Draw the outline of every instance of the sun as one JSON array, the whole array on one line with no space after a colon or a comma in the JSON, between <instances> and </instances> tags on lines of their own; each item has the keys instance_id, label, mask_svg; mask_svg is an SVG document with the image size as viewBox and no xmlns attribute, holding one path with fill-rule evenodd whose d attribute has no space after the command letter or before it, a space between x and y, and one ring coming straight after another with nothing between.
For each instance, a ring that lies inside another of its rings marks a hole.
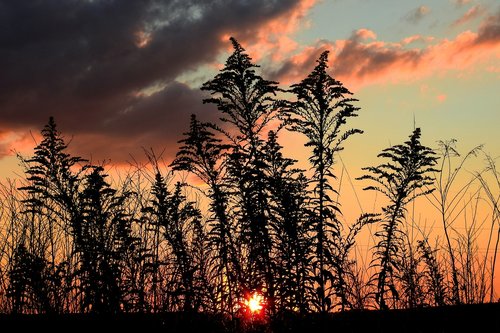
<instances>
[{"instance_id":1,"label":"sun","mask_svg":"<svg viewBox=\"0 0 500 333\"><path fill-rule=\"evenodd\" d=\"M260 294L256 292L254 292L250 298L245 301L245 303L251 313L254 314L260 313L260 312L263 308L264 301L264 297Z\"/></svg>"}]
</instances>

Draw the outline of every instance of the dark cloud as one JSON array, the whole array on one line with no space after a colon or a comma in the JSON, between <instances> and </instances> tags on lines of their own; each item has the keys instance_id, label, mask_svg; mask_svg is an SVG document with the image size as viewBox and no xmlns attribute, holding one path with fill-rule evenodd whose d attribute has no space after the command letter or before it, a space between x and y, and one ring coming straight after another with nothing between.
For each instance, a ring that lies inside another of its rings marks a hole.
<instances>
[{"instance_id":1,"label":"dark cloud","mask_svg":"<svg viewBox=\"0 0 500 333\"><path fill-rule=\"evenodd\" d=\"M500 43L500 6L495 14L488 16L485 20L481 25L478 31L478 36L476 40L476 44L495 44Z\"/></svg>"},{"instance_id":2,"label":"dark cloud","mask_svg":"<svg viewBox=\"0 0 500 333\"><path fill-rule=\"evenodd\" d=\"M177 82L172 82L160 91L150 96L137 98L122 113L115 115L115 118L111 118L101 125L99 133L107 133L117 137L123 137L124 139L131 136L141 139L141 138L154 137L161 138L162 143L174 143L180 139L179 134L188 128L190 114L195 113L201 120L206 121L216 122L218 118L218 114L213 105L203 105L201 101L203 100L202 92L198 89L192 89L185 85ZM125 133L123 129L128 129Z\"/></svg>"},{"instance_id":3,"label":"dark cloud","mask_svg":"<svg viewBox=\"0 0 500 333\"><path fill-rule=\"evenodd\" d=\"M190 114L195 113L201 121L217 122L218 114L213 105L202 105L202 92L198 89L193 89L183 84L174 81L160 91L150 96L139 96L129 103L126 109L101 122L98 127L74 137L74 142L77 146L77 152L86 156L94 155L98 158L108 158L115 162L122 162L132 155L137 159L144 158L143 149L153 148L157 153L164 151L166 157L170 158L175 155L178 147L177 143L181 138L181 133L188 131Z\"/></svg>"},{"instance_id":4,"label":"dark cloud","mask_svg":"<svg viewBox=\"0 0 500 333\"><path fill-rule=\"evenodd\" d=\"M221 50L229 47L229 42L222 39L222 35L231 35L247 41L267 22L290 12L299 4L298 0L266 1L228 0L224 1L182 0L161 1L157 0L66 0L20 1L0 0L0 127L5 128L39 128L52 114L67 133L102 136L132 142L132 136L154 139L171 139L183 129L180 123L187 123L189 113L208 110L201 103L202 96L198 90L175 82L178 76L200 65L214 61ZM164 88L149 96L139 93L154 84Z\"/></svg>"}]
</instances>

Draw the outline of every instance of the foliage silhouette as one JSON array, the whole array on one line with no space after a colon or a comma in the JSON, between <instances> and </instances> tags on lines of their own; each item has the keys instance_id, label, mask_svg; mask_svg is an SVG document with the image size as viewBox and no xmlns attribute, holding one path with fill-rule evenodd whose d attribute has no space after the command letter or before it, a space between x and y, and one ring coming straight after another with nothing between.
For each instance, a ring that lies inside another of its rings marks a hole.
<instances>
[{"instance_id":1,"label":"foliage silhouette","mask_svg":"<svg viewBox=\"0 0 500 333\"><path fill-rule=\"evenodd\" d=\"M61 268L61 273L70 264L73 248L67 248L61 251L59 242L61 232L64 238L72 236L76 244L80 241L82 214L78 201L79 193L82 182L82 174L86 168L84 159L67 154L67 146L62 135L57 128L54 118L50 117L48 124L41 131L43 140L34 148L34 156L29 159L21 159L25 167L26 184L19 189L27 193L27 197L22 200L24 217L27 225L23 226L27 234L27 252L42 262L48 260L48 267L55 269ZM71 297L66 288L60 292L65 293L64 297ZM54 302L60 304L62 300L55 298ZM50 259L45 259L48 252ZM72 277L64 276L66 280Z\"/></svg>"},{"instance_id":2,"label":"foliage silhouette","mask_svg":"<svg viewBox=\"0 0 500 333\"><path fill-rule=\"evenodd\" d=\"M7 295L12 301L12 313L21 313L27 310L35 311L38 313L53 313L58 308L58 304L53 303L59 299L57 293L61 283L60 276L49 265L45 259L29 253L25 246L21 244L15 249L12 266L9 272L10 285L7 291Z\"/></svg>"},{"instance_id":3,"label":"foliage silhouette","mask_svg":"<svg viewBox=\"0 0 500 333\"><path fill-rule=\"evenodd\" d=\"M307 180L300 169L292 168L296 161L283 156L281 147L277 141L277 134L271 130L268 135L268 139L263 148L267 183L269 188L270 212L270 224L275 245L275 253L274 258L276 262L277 306L279 311L296 311L303 313L307 312L310 291L312 287L310 277L311 241L307 235L310 228L307 211Z\"/></svg>"},{"instance_id":4,"label":"foliage silhouette","mask_svg":"<svg viewBox=\"0 0 500 333\"><path fill-rule=\"evenodd\" d=\"M104 313L108 312L113 313L120 312L121 306L124 302L124 291L121 286L124 267L124 260L127 252L133 250L135 241L131 234L131 220L122 210L128 194L120 195L105 181L104 167L92 167L90 172L85 176L83 189L80 195L80 201L82 221L75 250L81 257L81 265L77 273L77 278L80 282L80 288L84 295L84 306L93 312Z\"/></svg>"},{"instance_id":5,"label":"foliage silhouette","mask_svg":"<svg viewBox=\"0 0 500 333\"><path fill-rule=\"evenodd\" d=\"M359 178L373 181L375 185L368 186L364 190L373 190L383 194L389 199L389 205L382 209L384 217L381 230L376 233L380 241L376 244L375 259L379 270L376 274L375 279L377 283L376 301L381 309L387 309L386 292L390 292L395 300L399 299L399 294L394 283L394 277L400 267L398 260L401 251L404 246L403 234L400 227L404 222L406 209L406 205L418 197L432 193L434 189L430 187L435 181L429 174L435 170L437 159L433 150L420 143L421 129L416 127L409 139L403 144L384 149L378 156L389 161L378 166L365 168L369 173Z\"/></svg>"},{"instance_id":6,"label":"foliage silhouette","mask_svg":"<svg viewBox=\"0 0 500 333\"><path fill-rule=\"evenodd\" d=\"M343 149L343 144L352 135L363 132L358 129L344 129L348 119L357 115L358 108L351 104L357 100L345 97L352 93L327 73L328 61L328 50L321 54L313 71L303 80L298 84L292 85L290 91L296 96L297 100L292 102L285 102L284 118L291 130L299 132L305 135L308 141L305 145L313 149L309 160L314 170L314 174L311 182L314 187L314 196L311 201L311 225L315 233L315 255L313 259L313 269L317 286L316 299L318 309L323 312L331 310L334 305L331 298L334 293L339 294L345 304L344 276L343 263L334 262L343 256L339 253L334 253L335 249L340 250L339 243L342 227L337 216L340 212L339 203L334 200L333 195L337 193L331 183L336 177L333 171L335 160L335 155ZM336 268L335 277L330 271Z\"/></svg>"},{"instance_id":7,"label":"foliage silhouette","mask_svg":"<svg viewBox=\"0 0 500 333\"><path fill-rule=\"evenodd\" d=\"M200 218L200 213L193 202L188 201L182 192L184 187L181 183L177 183L173 192L169 191L164 177L158 169L155 174L155 178L151 190L153 197L149 206L145 207L144 211L150 214L151 218L150 223L159 227L163 236L170 247L174 260L174 267L172 268L174 277L170 284L168 293L174 305L186 311L193 311L196 304L196 295L194 279L195 273L197 269L194 265L192 256L187 239L189 233L193 226L197 226Z\"/></svg>"},{"instance_id":8,"label":"foliage silhouette","mask_svg":"<svg viewBox=\"0 0 500 333\"><path fill-rule=\"evenodd\" d=\"M217 292L221 297L220 307L222 311L233 313L234 309L234 301L239 291L239 283L241 279L241 270L234 242L234 227L227 212L229 188L225 178L226 173L224 160L230 145L222 144L220 139L215 138L214 134L210 129L210 124L205 124L198 121L195 115L191 115L190 131L184 134L186 138L180 141L182 145L172 165L174 170L184 170L192 172L208 185L209 189L210 209L212 215L209 222L210 228L208 241L215 250L214 261L212 265L218 280Z\"/></svg>"},{"instance_id":9,"label":"foliage silhouette","mask_svg":"<svg viewBox=\"0 0 500 333\"><path fill-rule=\"evenodd\" d=\"M243 276L242 289L247 291L264 290L270 303L267 308L271 313L275 310L273 304L275 289L274 274L275 268L271 259L272 243L270 235L269 206L265 180L262 131L275 117L273 110L274 104L274 96L279 90L276 82L265 80L254 72L257 65L252 63L250 58L241 46L235 39L231 38L234 50L228 58L224 67L214 78L203 84L202 90L209 91L212 97L205 99L203 103L214 103L222 114L221 121L230 126L229 131L215 126L229 141L231 146L227 163L228 179L235 194L236 205L234 211L239 227L238 240L245 249L242 253L246 253L245 267L242 266ZM231 131L237 131L233 135Z\"/></svg>"},{"instance_id":10,"label":"foliage silhouette","mask_svg":"<svg viewBox=\"0 0 500 333\"><path fill-rule=\"evenodd\" d=\"M436 191L430 194L429 200L434 207L438 209L443 227L446 244L451 270L451 280L452 300L454 304L458 304L462 303L460 292L459 271L456 260L456 255L453 247L450 233L450 229L453 221L454 207L456 203L463 195L473 182L469 182L459 189L457 194L452 194L453 187L458 175L466 162L480 151L482 147L480 146L475 147L462 157L456 147L456 140L438 141L439 146L437 152L440 157L440 162L437 166L436 177ZM453 162L458 159L456 164Z\"/></svg>"},{"instance_id":11,"label":"foliage silhouette","mask_svg":"<svg viewBox=\"0 0 500 333\"><path fill-rule=\"evenodd\" d=\"M425 262L426 268L424 271L424 278L428 279L427 285L429 286L429 292L432 296L434 306L444 306L446 303L447 288L445 284L444 277L441 267L436 256L437 251L432 249L428 243L427 239L418 242L418 248L421 254L422 260Z\"/></svg>"},{"instance_id":12,"label":"foliage silhouette","mask_svg":"<svg viewBox=\"0 0 500 333\"><path fill-rule=\"evenodd\" d=\"M320 327L330 312L378 307L382 309L437 307L461 303L481 303L496 296L493 283L499 238L498 174L493 157L487 157L487 166L453 194L452 187L466 160L480 150L475 148L454 167L452 161L459 157L453 141L439 143L438 153L420 143L421 129L415 129L407 142L381 151L382 164L364 169L368 173L358 179L372 181L365 189L383 194L387 203L381 214L365 213L350 221L341 211L343 170L337 174L336 163L349 137L363 132L347 125L359 111L348 89L328 74L328 52L322 53L310 75L287 90L255 73L258 67L235 39L231 39L233 50L222 70L201 88L210 95L202 102L216 105L221 122L205 123L192 116L172 164L164 166L152 150L146 152L147 163L140 162L116 179L105 165L95 165L68 153L68 145L52 117L41 132L42 138L30 158L19 157L25 172L24 179L0 183L0 311L17 315L44 314L57 316L73 313L90 313L89 318L129 318L131 313L155 313L148 318L217 318L224 330L262 331L279 323L291 328L296 319L309 318ZM413 237L407 206L423 196L440 211L445 236L431 243L430 232L419 230L420 238ZM309 170L300 170L298 161L287 156L281 141L286 130L303 134L310 149ZM359 256L365 244L357 239L377 223L375 246L367 250L365 259ZM264 312L251 313L246 297L255 292L263 295ZM488 228L487 253L480 253L478 234ZM487 209L489 227L478 218L480 209ZM462 234L454 225L461 216L466 223ZM370 317L372 312L354 311L348 315ZM203 183L190 182L192 175Z\"/></svg>"}]
</instances>

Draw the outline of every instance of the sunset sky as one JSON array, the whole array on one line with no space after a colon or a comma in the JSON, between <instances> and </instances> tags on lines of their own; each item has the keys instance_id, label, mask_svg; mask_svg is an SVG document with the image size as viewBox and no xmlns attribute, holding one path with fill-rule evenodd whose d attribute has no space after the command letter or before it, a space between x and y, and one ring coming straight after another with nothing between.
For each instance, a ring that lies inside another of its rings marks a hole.
<instances>
[{"instance_id":1,"label":"sunset sky","mask_svg":"<svg viewBox=\"0 0 500 333\"><path fill-rule=\"evenodd\" d=\"M380 149L405 140L415 125L422 127L424 143L434 147L437 140L458 139L459 147L465 150L482 143L493 156L500 156L500 4L495 0L443 0L423 1L377 0L271 1L267 0L211 1L134 1L73 0L27 1L0 0L0 175L13 177L17 164L13 150L30 155L38 133L51 114L71 142L71 151L83 157L122 165L133 156L142 159L142 147L163 151L168 161L175 153L180 135L187 127L190 113L197 113L201 119L216 121L218 114L211 106L203 105L200 85L214 76L231 51L228 36L235 36L260 67L263 77L279 81L283 87L301 80L311 71L319 54L326 49L330 50L331 74L353 92L361 108L360 116L351 124L366 131L349 142L342 156L352 173L358 176L361 167L373 164ZM283 133L282 142L296 159L306 157L300 141Z\"/></svg>"}]
</instances>

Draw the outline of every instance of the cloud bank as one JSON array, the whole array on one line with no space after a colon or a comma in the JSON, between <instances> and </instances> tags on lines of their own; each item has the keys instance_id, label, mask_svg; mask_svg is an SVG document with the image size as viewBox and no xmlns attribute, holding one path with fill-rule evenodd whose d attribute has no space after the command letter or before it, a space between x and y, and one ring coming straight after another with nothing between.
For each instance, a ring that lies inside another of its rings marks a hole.
<instances>
[{"instance_id":1,"label":"cloud bank","mask_svg":"<svg viewBox=\"0 0 500 333\"><path fill-rule=\"evenodd\" d=\"M201 104L202 96L199 89L179 82L179 76L202 65L213 63L219 54L229 46L227 36L234 36L244 41L264 41L262 29L289 29L313 3L295 0L268 1L222 0L215 1L183 0L162 1L158 0L99 0L89 1L75 0L19 1L0 0L0 130L11 131L41 127L52 114L65 132L77 135L76 145L84 137L99 138L112 146L150 145L167 146L178 140L187 123L190 113L197 112L205 119L216 118L210 108ZM109 149L107 155L121 159L126 157L121 152ZM86 147L77 148L86 152Z\"/></svg>"},{"instance_id":2,"label":"cloud bank","mask_svg":"<svg viewBox=\"0 0 500 333\"><path fill-rule=\"evenodd\" d=\"M84 0L11 1L0 0L0 159L13 147L34 146L28 129L40 129L52 114L65 134L76 136L71 145L75 152L86 157L92 152L95 159L111 158L113 162L122 162L130 158L129 154L141 155L141 147L152 147L172 157L177 149L175 143L187 128L189 114L197 113L201 119L215 121L219 116L212 106L201 104L204 95L196 86L185 82L186 73L199 70L197 81L209 80L213 74L199 68L214 68L222 59L221 55L230 50L229 36L235 36L249 52L255 61L264 64L264 77L286 84L298 82L308 74L322 50L331 50L331 73L352 89L379 83L409 81L447 71L467 68L482 60L500 56L500 10L495 14L488 13L485 7L474 6L451 25L459 28L472 20L481 18L482 22L476 32L465 30L452 39L438 39L432 36L411 35L398 42L381 41L371 29L357 29L349 38L341 40L319 40L315 45L300 45L293 35L307 24L308 14L315 4L315 0L219 0L215 1L193 0ZM406 14L405 18L409 25L416 24L431 12L427 6L421 6ZM466 5L469 1L455 1L455 5Z\"/></svg>"},{"instance_id":3,"label":"cloud bank","mask_svg":"<svg viewBox=\"0 0 500 333\"><path fill-rule=\"evenodd\" d=\"M319 41L316 45L304 48L301 52L289 57L276 68L269 69L269 75L275 80L288 84L299 82L314 67L316 59L323 50L331 50L330 62L332 75L351 87L356 89L366 85L384 83L409 82L425 77L454 70L459 71L464 70L483 60L495 58L500 58L500 11L494 15L487 16L480 25L477 32L466 31L459 34L455 38L450 40L446 39L438 40L430 36L415 35L405 38L401 41L396 43L377 40L376 33L367 29L355 30L349 39L332 41L324 40ZM413 47L415 43L420 43L423 47Z\"/></svg>"}]
</instances>

